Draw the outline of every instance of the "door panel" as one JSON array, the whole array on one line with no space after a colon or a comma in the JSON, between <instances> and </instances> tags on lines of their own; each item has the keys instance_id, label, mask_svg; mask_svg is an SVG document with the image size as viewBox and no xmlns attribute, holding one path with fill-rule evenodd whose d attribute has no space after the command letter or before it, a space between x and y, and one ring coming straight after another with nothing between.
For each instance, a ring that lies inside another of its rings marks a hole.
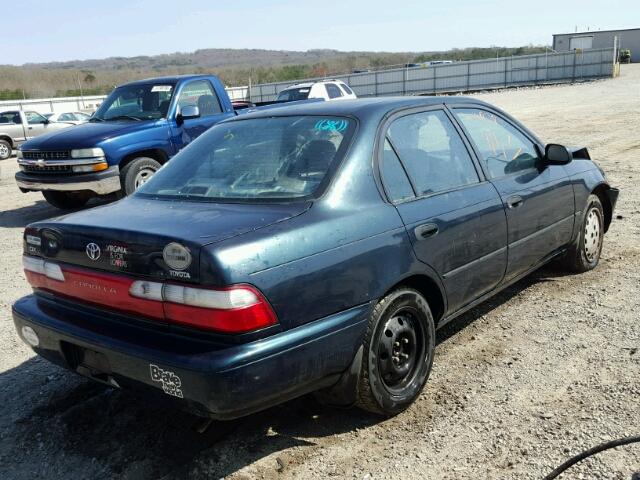
<instances>
[{"instance_id":1,"label":"door panel","mask_svg":"<svg viewBox=\"0 0 640 480\"><path fill-rule=\"evenodd\" d=\"M570 241L573 229L574 213L573 191L570 180L562 166L549 166L540 171L536 169L512 176L492 180L505 203L508 227L509 261L507 278L511 278L529 269L548 255ZM520 204L512 207L507 206L509 199L517 195L522 199Z\"/></svg>"},{"instance_id":2,"label":"door panel","mask_svg":"<svg viewBox=\"0 0 640 480\"><path fill-rule=\"evenodd\" d=\"M495 188L490 182L482 181L468 148L449 116L442 110L438 108L401 116L390 123L382 157L382 180L388 196L394 202L409 235L416 257L436 271L441 278L447 294L448 312L457 310L497 285L503 278L507 262L507 229L503 204Z\"/></svg>"},{"instance_id":3,"label":"door panel","mask_svg":"<svg viewBox=\"0 0 640 480\"><path fill-rule=\"evenodd\" d=\"M398 210L406 226L416 255L420 260L429 265L441 276L447 293L449 312L453 312L497 285L503 278L507 261L507 230L502 202L495 189L488 181L475 185L397 205ZM421 234L422 227L430 231L432 225L437 227L437 232L424 238Z\"/></svg>"},{"instance_id":4,"label":"door panel","mask_svg":"<svg viewBox=\"0 0 640 480\"><path fill-rule=\"evenodd\" d=\"M213 88L208 80L194 80L183 86L178 96L177 105L177 112L186 105L198 107L200 116L196 118L185 119L183 124L179 125L174 121L172 122L173 142L178 151L214 125L230 115L224 112L217 96Z\"/></svg>"},{"instance_id":5,"label":"door panel","mask_svg":"<svg viewBox=\"0 0 640 480\"><path fill-rule=\"evenodd\" d=\"M486 109L468 108L454 108L453 112L472 141L489 179L496 187L505 206L508 230L508 264L506 281L530 269L550 254L570 241L573 228L574 206L573 188L564 167L558 165L544 166L541 161L539 150L535 142L516 126L495 112Z\"/></svg>"}]
</instances>

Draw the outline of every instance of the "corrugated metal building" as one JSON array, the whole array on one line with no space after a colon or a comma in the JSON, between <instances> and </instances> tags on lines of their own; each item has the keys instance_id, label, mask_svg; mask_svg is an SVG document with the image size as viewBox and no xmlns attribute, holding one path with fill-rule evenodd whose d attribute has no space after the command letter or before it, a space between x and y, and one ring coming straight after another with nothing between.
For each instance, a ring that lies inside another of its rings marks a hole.
<instances>
[{"instance_id":1,"label":"corrugated metal building","mask_svg":"<svg viewBox=\"0 0 640 480\"><path fill-rule=\"evenodd\" d=\"M559 52L564 52L579 49L592 49L609 48L614 46L614 38L618 36L618 47L621 49L629 49L631 52L631 58L632 62L640 62L640 28L629 29L581 32L553 35L553 49Z\"/></svg>"}]
</instances>

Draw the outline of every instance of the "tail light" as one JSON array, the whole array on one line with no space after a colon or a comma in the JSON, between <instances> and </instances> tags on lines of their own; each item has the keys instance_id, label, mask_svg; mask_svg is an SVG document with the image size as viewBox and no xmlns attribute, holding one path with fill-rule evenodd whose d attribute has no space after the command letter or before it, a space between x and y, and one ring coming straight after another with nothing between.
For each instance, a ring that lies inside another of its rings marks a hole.
<instances>
[{"instance_id":1,"label":"tail light","mask_svg":"<svg viewBox=\"0 0 640 480\"><path fill-rule=\"evenodd\" d=\"M142 281L134 281L131 286L129 292L132 296L148 300L163 301L165 317L169 322L214 330L227 333L241 333L259 329L276 324L277 320L275 314L266 300L258 290L248 285L239 285L221 289L205 289L173 284L164 284L156 282Z\"/></svg>"},{"instance_id":2,"label":"tail light","mask_svg":"<svg viewBox=\"0 0 640 480\"><path fill-rule=\"evenodd\" d=\"M256 288L249 285L237 285L220 289L202 288L176 284L131 279L125 276L60 265L35 257L25 256L23 258L24 271L29 282L33 287L55 292L66 296L129 313L138 314L148 317L173 323L226 333L245 333L277 324L277 318L266 299Z\"/></svg>"}]
</instances>

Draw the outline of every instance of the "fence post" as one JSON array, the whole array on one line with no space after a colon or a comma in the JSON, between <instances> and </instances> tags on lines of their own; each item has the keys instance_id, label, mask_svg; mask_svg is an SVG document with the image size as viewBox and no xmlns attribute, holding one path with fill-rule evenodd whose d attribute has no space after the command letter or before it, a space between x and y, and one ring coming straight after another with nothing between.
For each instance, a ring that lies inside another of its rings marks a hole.
<instances>
[{"instance_id":1,"label":"fence post","mask_svg":"<svg viewBox=\"0 0 640 480\"><path fill-rule=\"evenodd\" d=\"M378 73L377 69L374 73L374 88L375 88L374 92L374 96L378 97Z\"/></svg>"},{"instance_id":2,"label":"fence post","mask_svg":"<svg viewBox=\"0 0 640 480\"><path fill-rule=\"evenodd\" d=\"M507 85L507 57L504 57L504 86L506 89Z\"/></svg>"},{"instance_id":3,"label":"fence post","mask_svg":"<svg viewBox=\"0 0 640 480\"><path fill-rule=\"evenodd\" d=\"M538 56L535 56L535 60L534 79L534 84L537 84L538 82Z\"/></svg>"},{"instance_id":4,"label":"fence post","mask_svg":"<svg viewBox=\"0 0 640 480\"><path fill-rule=\"evenodd\" d=\"M575 83L575 78L576 62L577 50L578 49L574 50L573 60L572 75L572 83Z\"/></svg>"},{"instance_id":5,"label":"fence post","mask_svg":"<svg viewBox=\"0 0 640 480\"><path fill-rule=\"evenodd\" d=\"M470 63L467 63L466 82L466 91L468 92L470 88Z\"/></svg>"},{"instance_id":6,"label":"fence post","mask_svg":"<svg viewBox=\"0 0 640 480\"><path fill-rule=\"evenodd\" d=\"M433 70L433 90L434 96L436 93L436 87L437 71L438 67L434 65Z\"/></svg>"}]
</instances>

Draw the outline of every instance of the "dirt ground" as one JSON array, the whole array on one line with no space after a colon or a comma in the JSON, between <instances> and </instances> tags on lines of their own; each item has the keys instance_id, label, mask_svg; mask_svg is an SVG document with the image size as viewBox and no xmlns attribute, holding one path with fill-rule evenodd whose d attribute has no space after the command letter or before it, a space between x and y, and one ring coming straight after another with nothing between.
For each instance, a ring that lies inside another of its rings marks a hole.
<instances>
[{"instance_id":1,"label":"dirt ground","mask_svg":"<svg viewBox=\"0 0 640 480\"><path fill-rule=\"evenodd\" d=\"M517 116L547 141L587 146L621 192L615 219L605 241L602 261L596 271L569 277L547 267L460 318L439 334L434 370L425 391L411 409L387 421L355 410L345 411L318 406L311 398L303 398L236 422L215 424L204 434L195 433L193 417L139 402L125 394L96 385L38 359L17 337L10 315L11 303L29 291L20 263L22 229L27 223L57 214L37 193L20 194L13 180L16 159L0 162L0 463L0 479L69 478L279 478L411 478L456 479L497 478L539 479L577 452L607 440L640 433L640 177L640 65L623 65L620 78L575 85L523 89L477 95ZM640 479L640 444L601 453L573 468L563 478Z\"/></svg>"}]
</instances>

